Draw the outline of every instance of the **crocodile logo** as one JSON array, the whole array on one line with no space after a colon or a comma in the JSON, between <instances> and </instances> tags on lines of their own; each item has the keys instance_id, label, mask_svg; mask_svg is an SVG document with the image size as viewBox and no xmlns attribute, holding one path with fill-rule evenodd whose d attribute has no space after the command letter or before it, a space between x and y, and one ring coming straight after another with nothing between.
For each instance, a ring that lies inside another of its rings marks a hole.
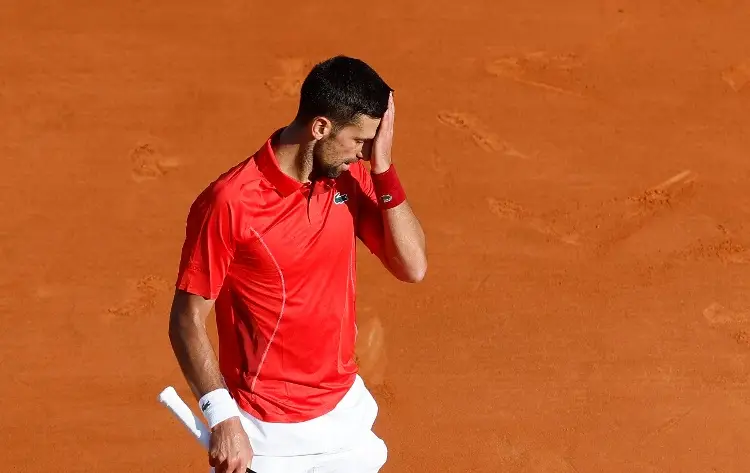
<instances>
[{"instance_id":1,"label":"crocodile logo","mask_svg":"<svg viewBox=\"0 0 750 473\"><path fill-rule=\"evenodd\" d=\"M337 192L336 192L333 199L334 204L342 204L348 201L348 195Z\"/></svg>"}]
</instances>

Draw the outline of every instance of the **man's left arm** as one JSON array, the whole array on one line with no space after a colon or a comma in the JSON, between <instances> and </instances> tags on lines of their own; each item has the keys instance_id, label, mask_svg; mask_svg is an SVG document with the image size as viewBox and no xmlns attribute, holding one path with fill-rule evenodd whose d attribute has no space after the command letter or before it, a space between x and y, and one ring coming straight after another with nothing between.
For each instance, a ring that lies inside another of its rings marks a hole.
<instances>
[{"instance_id":1,"label":"man's left arm","mask_svg":"<svg viewBox=\"0 0 750 473\"><path fill-rule=\"evenodd\" d=\"M366 195L363 203L362 218L359 231L360 236L371 250L378 255L385 266L398 279L408 282L419 282L425 277L427 266L425 232L408 202L391 160L391 150L395 112L394 102L391 95L388 107L372 145L372 152L370 156L371 172L369 176L363 176L363 190Z\"/></svg>"},{"instance_id":2,"label":"man's left arm","mask_svg":"<svg viewBox=\"0 0 750 473\"><path fill-rule=\"evenodd\" d=\"M402 281L411 282L420 282L426 274L427 265L425 235L421 225L408 202L404 201L395 206L381 210L383 222L383 262L394 275ZM395 169L391 167L388 173L395 173ZM376 182L378 177L376 173L373 177Z\"/></svg>"}]
</instances>

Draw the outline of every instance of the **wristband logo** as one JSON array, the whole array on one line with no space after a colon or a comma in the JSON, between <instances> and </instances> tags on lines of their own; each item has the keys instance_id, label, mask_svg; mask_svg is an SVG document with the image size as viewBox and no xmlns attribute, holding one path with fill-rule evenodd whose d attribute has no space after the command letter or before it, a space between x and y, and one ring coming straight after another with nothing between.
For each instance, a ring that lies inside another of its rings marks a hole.
<instances>
[{"instance_id":1,"label":"wristband logo","mask_svg":"<svg viewBox=\"0 0 750 473\"><path fill-rule=\"evenodd\" d=\"M348 195L346 194L342 194L338 192L336 192L333 198L333 200L334 204L338 204L336 205L342 204L348 201Z\"/></svg>"},{"instance_id":2,"label":"wristband logo","mask_svg":"<svg viewBox=\"0 0 750 473\"><path fill-rule=\"evenodd\" d=\"M381 196L381 199L383 203L387 203L391 202L393 198L392 195L388 194L383 194L385 195Z\"/></svg>"},{"instance_id":3,"label":"wristband logo","mask_svg":"<svg viewBox=\"0 0 750 473\"><path fill-rule=\"evenodd\" d=\"M201 410L205 412L210 406L210 401L206 401L201 407Z\"/></svg>"}]
</instances>

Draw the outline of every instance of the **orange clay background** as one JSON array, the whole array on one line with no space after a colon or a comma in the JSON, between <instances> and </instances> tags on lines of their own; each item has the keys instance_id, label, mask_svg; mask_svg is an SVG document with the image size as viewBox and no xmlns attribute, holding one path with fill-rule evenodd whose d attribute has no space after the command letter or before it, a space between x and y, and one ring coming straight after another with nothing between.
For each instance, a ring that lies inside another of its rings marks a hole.
<instances>
[{"instance_id":1,"label":"orange clay background","mask_svg":"<svg viewBox=\"0 0 750 473\"><path fill-rule=\"evenodd\" d=\"M340 52L366 59L395 87L397 112L395 158L411 202L428 232L429 276L421 285L401 284L390 278L369 253L361 250L358 310L363 334L357 346L364 376L382 406L376 429L391 448L385 472L631 473L746 472L750 466L750 222L750 9L745 1L504 1L262 2L232 0L147 2L2 0L0 20L0 154L2 165L0 244L1 383L0 464L11 472L206 472L206 453L155 399L160 390L171 383L195 408L167 341L167 319L187 209L199 191L223 171L252 153L275 128L293 117L300 81L313 63Z\"/></svg>"}]
</instances>

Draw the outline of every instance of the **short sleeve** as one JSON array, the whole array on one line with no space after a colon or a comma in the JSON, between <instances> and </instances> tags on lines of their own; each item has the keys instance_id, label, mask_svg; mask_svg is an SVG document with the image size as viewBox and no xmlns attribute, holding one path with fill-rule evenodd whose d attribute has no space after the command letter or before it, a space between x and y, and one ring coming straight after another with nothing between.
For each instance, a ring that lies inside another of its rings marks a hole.
<instances>
[{"instance_id":1,"label":"short sleeve","mask_svg":"<svg viewBox=\"0 0 750 473\"><path fill-rule=\"evenodd\" d=\"M185 238L182 249L176 287L187 292L201 296L207 299L216 299L222 287L234 255L236 234L231 203L222 193L209 188L198 197L191 207L187 218Z\"/></svg>"},{"instance_id":2,"label":"short sleeve","mask_svg":"<svg viewBox=\"0 0 750 473\"><path fill-rule=\"evenodd\" d=\"M379 208L371 176L364 166L360 162L359 167L359 171L355 177L359 184L359 189L357 203L358 207L357 214L356 232L358 237L372 253L382 260L384 256L384 237L385 233L382 212Z\"/></svg>"}]
</instances>

